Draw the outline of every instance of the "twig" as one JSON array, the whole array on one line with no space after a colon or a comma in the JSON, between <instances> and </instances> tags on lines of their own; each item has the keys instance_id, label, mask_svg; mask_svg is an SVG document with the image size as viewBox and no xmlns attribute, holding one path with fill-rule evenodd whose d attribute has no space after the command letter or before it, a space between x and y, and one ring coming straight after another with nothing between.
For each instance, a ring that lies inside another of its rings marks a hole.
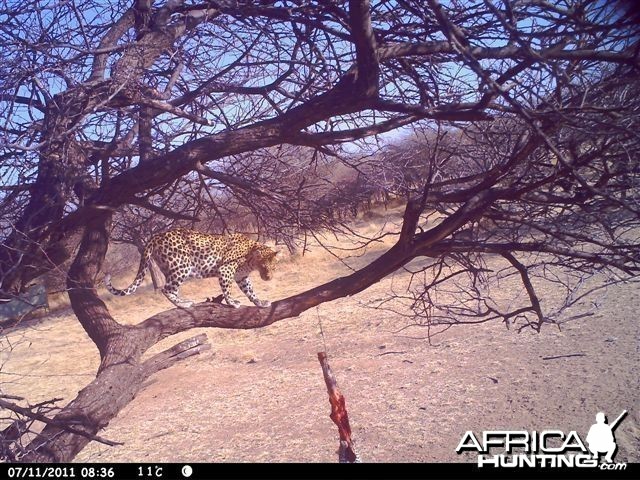
<instances>
[{"instance_id":1,"label":"twig","mask_svg":"<svg viewBox=\"0 0 640 480\"><path fill-rule=\"evenodd\" d=\"M586 356L586 354L584 353L574 353L576 354L572 354L560 355L554 356L542 357L542 360L550 360L562 358L573 357L579 357Z\"/></svg>"},{"instance_id":2,"label":"twig","mask_svg":"<svg viewBox=\"0 0 640 480\"><path fill-rule=\"evenodd\" d=\"M0 394L0 398L3 398L13 400L24 400L24 398L22 397L6 394Z\"/></svg>"},{"instance_id":3,"label":"twig","mask_svg":"<svg viewBox=\"0 0 640 480\"><path fill-rule=\"evenodd\" d=\"M37 413L31 411L30 409L21 407L10 402L0 399L0 407L7 409L41 422L52 425L67 431L110 446L114 446L123 445L123 443L109 440L83 431L72 427L64 423Z\"/></svg>"},{"instance_id":4,"label":"twig","mask_svg":"<svg viewBox=\"0 0 640 480\"><path fill-rule=\"evenodd\" d=\"M392 354L403 354L407 352L405 351L390 351L388 352L384 352L377 355L378 356L382 356Z\"/></svg>"}]
</instances>

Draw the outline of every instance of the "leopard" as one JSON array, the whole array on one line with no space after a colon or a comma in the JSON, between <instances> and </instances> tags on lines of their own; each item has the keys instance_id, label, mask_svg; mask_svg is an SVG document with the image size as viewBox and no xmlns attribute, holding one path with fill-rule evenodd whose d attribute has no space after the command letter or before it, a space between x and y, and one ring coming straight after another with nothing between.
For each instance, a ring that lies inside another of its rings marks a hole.
<instances>
[{"instance_id":1,"label":"leopard","mask_svg":"<svg viewBox=\"0 0 640 480\"><path fill-rule=\"evenodd\" d=\"M146 245L142 253L136 277L130 286L124 289L118 289L112 286L110 274L105 275L105 286L112 295L123 296L133 294L142 282L153 258L167 280L161 291L171 303L181 308L190 308L195 302L180 297L179 288L187 278L207 278L218 277L223 297L227 305L238 308L241 302L231 297L231 288L234 281L250 301L257 306L263 308L271 306L271 302L259 299L248 276L252 271L258 271L263 280L272 280L280 252L238 233L223 235L211 234L185 228L176 228L153 236ZM214 302L214 298L207 298L206 302Z\"/></svg>"}]
</instances>

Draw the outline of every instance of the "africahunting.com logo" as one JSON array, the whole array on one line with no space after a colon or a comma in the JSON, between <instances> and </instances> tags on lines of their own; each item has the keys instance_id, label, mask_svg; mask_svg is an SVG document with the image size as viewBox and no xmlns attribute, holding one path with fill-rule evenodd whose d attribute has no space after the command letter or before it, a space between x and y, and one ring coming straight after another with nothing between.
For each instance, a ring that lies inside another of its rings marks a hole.
<instances>
[{"instance_id":1,"label":"africahunting.com logo","mask_svg":"<svg viewBox=\"0 0 640 480\"><path fill-rule=\"evenodd\" d=\"M587 448L577 431L571 431L567 434L560 430L526 431L515 431L503 430L485 431L478 437L471 431L466 431L456 449L457 454L474 451L478 453L478 467L489 466L510 468L533 467L568 467L599 468L605 470L626 470L626 463L612 463L617 449L614 431L627 414L625 409L612 423L608 423L604 412L599 412L596 416L596 423L591 426L586 437ZM503 451L496 454L491 451Z\"/></svg>"}]
</instances>

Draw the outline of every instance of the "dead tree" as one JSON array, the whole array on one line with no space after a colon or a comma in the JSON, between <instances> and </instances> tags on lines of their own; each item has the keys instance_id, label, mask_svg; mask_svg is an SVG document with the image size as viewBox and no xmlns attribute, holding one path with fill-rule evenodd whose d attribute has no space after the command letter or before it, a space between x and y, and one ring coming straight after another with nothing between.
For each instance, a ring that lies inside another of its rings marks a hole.
<instances>
[{"instance_id":1,"label":"dead tree","mask_svg":"<svg viewBox=\"0 0 640 480\"><path fill-rule=\"evenodd\" d=\"M75 232L83 234L66 279L73 311L99 351L102 360L96 378L46 426L23 459L31 461L69 461L136 395L149 375L209 346L198 336L142 362L142 354L163 338L194 327L258 328L289 318L323 302L358 293L418 256L433 258L443 274L435 283L426 278L415 304L429 306L429 291L461 274L446 271L451 262L464 266L463 272L481 272L480 253L500 254L521 279L532 303L524 312L502 312L488 304L485 317L532 313L542 322L546 317L528 273L526 254L550 255L575 273L609 269L625 279L637 275L640 264L636 237L638 181L637 107L638 28L619 4L582 0L571 2L513 2L441 5L437 0L318 2L288 0L275 2L168 0L156 6L147 0L108 3L96 14L95 2L79 0L49 4L33 0L12 3L0 16L0 82L2 182L0 186L0 283L6 294L19 291L34 278L62 264L73 253ZM166 197L190 191L196 208L238 204L243 196L275 218L291 218L290 227L311 228L309 203L299 202L301 192L312 191L302 163L272 156L266 149L286 144L312 148L311 162L341 154L340 146L411 125L463 128L470 141L448 157L427 152L423 179L412 177L401 230L394 246L363 269L262 309L205 304L162 312L132 327L117 323L97 294L96 285L110 240L112 216L132 205L160 215L176 216ZM464 239L453 235L465 227L484 232ZM438 212L438 222L427 227L423 213ZM598 230L579 233L591 218ZM60 427L70 423L83 434Z\"/></svg>"}]
</instances>

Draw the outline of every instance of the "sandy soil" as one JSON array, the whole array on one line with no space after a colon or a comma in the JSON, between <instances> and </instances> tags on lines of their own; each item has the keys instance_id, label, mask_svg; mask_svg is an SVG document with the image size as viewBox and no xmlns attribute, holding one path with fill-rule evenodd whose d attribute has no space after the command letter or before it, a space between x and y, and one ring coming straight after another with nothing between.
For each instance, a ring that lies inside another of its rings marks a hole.
<instances>
[{"instance_id":1,"label":"sandy soil","mask_svg":"<svg viewBox=\"0 0 640 480\"><path fill-rule=\"evenodd\" d=\"M255 331L201 329L164 340L149 354L165 348L180 340L204 332L213 344L212 350L156 374L144 389L100 435L125 444L114 448L92 443L77 457L76 461L127 462L311 461L336 462L337 430L329 418L328 400L316 352L325 349L347 402L354 436L364 462L403 461L476 461L473 455L459 456L454 451L465 431L508 429L577 431L584 439L599 410L614 418L625 408L630 413L616 430L618 461L640 461L640 330L637 316L640 306L637 284L612 288L595 315L565 324L561 330L550 325L538 333L527 331L517 333L497 323L452 328L427 342L424 329L401 330L408 321L393 313L368 309L363 303L384 296L407 281L409 274L401 271L357 296L322 305L298 317ZM69 310L62 309L38 324L0 338L0 392L27 397L32 403L58 396L68 402L94 375L99 359L97 351ZM273 282L255 281L260 296L274 301L349 272L347 268L325 253L320 251L284 263ZM134 324L172 305L148 285L129 298L102 295L117 320ZM184 296L199 300L219 292L216 280L190 281L183 289ZM385 251L381 243L353 263L362 264ZM134 276L133 267L130 274L113 282L125 286ZM376 222L361 220L359 228L373 230ZM325 345L318 330L321 321Z\"/></svg>"}]
</instances>

